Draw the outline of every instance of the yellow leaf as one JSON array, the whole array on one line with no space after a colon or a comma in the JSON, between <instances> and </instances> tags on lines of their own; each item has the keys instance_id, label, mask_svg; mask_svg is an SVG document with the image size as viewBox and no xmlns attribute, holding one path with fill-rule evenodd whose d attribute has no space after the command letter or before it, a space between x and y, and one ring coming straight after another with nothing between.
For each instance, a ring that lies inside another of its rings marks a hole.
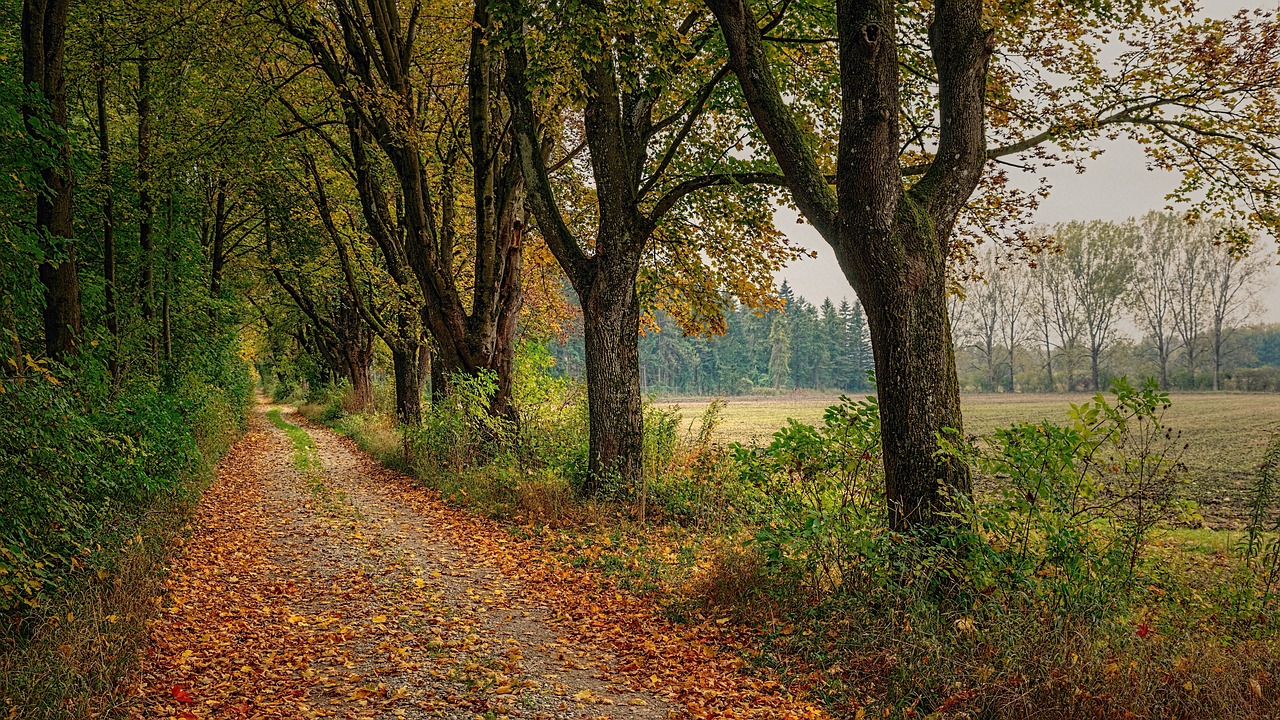
<instances>
[{"instance_id":1,"label":"yellow leaf","mask_svg":"<svg viewBox=\"0 0 1280 720\"><path fill-rule=\"evenodd\" d=\"M371 622L376 624L385 623L387 619L387 615L378 615L371 618Z\"/></svg>"},{"instance_id":2,"label":"yellow leaf","mask_svg":"<svg viewBox=\"0 0 1280 720\"><path fill-rule=\"evenodd\" d=\"M415 578L414 583L417 588L423 588L425 584L424 580L421 578Z\"/></svg>"}]
</instances>

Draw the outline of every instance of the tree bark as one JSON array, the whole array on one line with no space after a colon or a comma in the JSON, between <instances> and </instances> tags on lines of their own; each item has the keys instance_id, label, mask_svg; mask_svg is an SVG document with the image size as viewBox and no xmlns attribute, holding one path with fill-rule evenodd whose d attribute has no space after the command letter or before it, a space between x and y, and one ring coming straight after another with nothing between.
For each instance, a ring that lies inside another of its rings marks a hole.
<instances>
[{"instance_id":1,"label":"tree bark","mask_svg":"<svg viewBox=\"0 0 1280 720\"><path fill-rule=\"evenodd\" d=\"M589 471L582 490L588 495L597 495L606 477L627 484L637 482L642 478L643 423L639 379L639 306L635 283L636 263L598 257L597 272L580 294L583 316L586 378L588 387L589 435Z\"/></svg>"},{"instance_id":2,"label":"tree bark","mask_svg":"<svg viewBox=\"0 0 1280 720\"><path fill-rule=\"evenodd\" d=\"M40 169L47 191L36 196L36 228L55 244L61 244L62 258L43 261L38 270L45 297L43 316L46 355L55 360L65 360L76 352L82 329L82 315L75 247L73 243L72 186L69 139L65 133L68 119L64 68L65 38L70 0L24 0L22 21L23 83L41 93L49 106L49 122L60 130L58 136L45 136L40 127L40 108L33 102L23 103L23 114L27 132L34 139L57 148L57 161Z\"/></svg>"},{"instance_id":3,"label":"tree bark","mask_svg":"<svg viewBox=\"0 0 1280 720\"><path fill-rule=\"evenodd\" d=\"M401 424L415 427L421 424L422 406L421 377L419 367L418 346L411 347L392 347L392 354L396 396L396 417Z\"/></svg>"},{"instance_id":4,"label":"tree bark","mask_svg":"<svg viewBox=\"0 0 1280 720\"><path fill-rule=\"evenodd\" d=\"M138 60L137 135L137 153L138 157L137 178L139 201L139 240L141 252L140 301L146 336L149 340L152 357L158 360L159 352L156 323L154 268L155 263L154 226L154 203L151 185L151 116L149 60L144 57Z\"/></svg>"},{"instance_id":5,"label":"tree bark","mask_svg":"<svg viewBox=\"0 0 1280 720\"><path fill-rule=\"evenodd\" d=\"M371 365L372 355L370 344L368 352L362 352L363 348L350 348L347 355L348 377L352 386L352 396L354 408L358 411L364 412L373 406L373 392L371 376Z\"/></svg>"},{"instance_id":6,"label":"tree bark","mask_svg":"<svg viewBox=\"0 0 1280 720\"><path fill-rule=\"evenodd\" d=\"M955 358L945 292L946 255L938 250L938 242L911 242L909 229L902 228L895 239L904 247L915 246L924 252L908 252L903 263L894 270L872 275L857 288L867 314L875 359L890 526L897 529L945 522L940 514L952 509L954 495L972 493L968 466L936 456L938 435L963 432ZM929 228L917 228L919 235L927 235Z\"/></svg>"},{"instance_id":7,"label":"tree bark","mask_svg":"<svg viewBox=\"0 0 1280 720\"><path fill-rule=\"evenodd\" d=\"M99 149L99 171L104 195L102 209L104 298L104 311L110 345L108 352L108 370L112 380L113 391L120 386L120 343L118 305L116 294L116 252L114 231L115 225L113 178L110 151L110 138L107 111L107 85L105 20L101 13L98 18L102 44L98 60L96 87L96 103Z\"/></svg>"}]
</instances>

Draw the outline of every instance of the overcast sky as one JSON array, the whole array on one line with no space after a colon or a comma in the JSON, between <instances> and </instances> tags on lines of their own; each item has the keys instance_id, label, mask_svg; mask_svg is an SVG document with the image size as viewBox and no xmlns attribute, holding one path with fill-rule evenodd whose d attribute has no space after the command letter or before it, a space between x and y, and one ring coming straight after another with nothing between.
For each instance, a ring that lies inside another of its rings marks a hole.
<instances>
[{"instance_id":1,"label":"overcast sky","mask_svg":"<svg viewBox=\"0 0 1280 720\"><path fill-rule=\"evenodd\" d=\"M1147 171L1143 151L1130 140L1118 140L1101 145L1107 151L1089 164L1087 172L1080 174L1069 168L1052 168L1044 172L1053 186L1052 193L1034 216L1035 221L1050 224L1063 221L1096 219L1118 221L1166 207L1165 195L1176 187L1178 176L1161 171ZM815 303L828 296L837 301L843 297L853 298L853 292L837 265L830 248L808 224L796 225L794 212L784 208L774 217L778 227L796 242L817 252L818 258L802 260L790 266L778 275L792 285L796 293ZM1273 267L1262 288L1259 298L1264 309L1258 321L1280 322L1280 269ZM1220 1L1208 3L1215 16L1227 16L1244 4ZM1275 257L1276 247L1273 240L1257 249ZM1028 189L1034 187L1035 180L1029 176L1020 184Z\"/></svg>"}]
</instances>

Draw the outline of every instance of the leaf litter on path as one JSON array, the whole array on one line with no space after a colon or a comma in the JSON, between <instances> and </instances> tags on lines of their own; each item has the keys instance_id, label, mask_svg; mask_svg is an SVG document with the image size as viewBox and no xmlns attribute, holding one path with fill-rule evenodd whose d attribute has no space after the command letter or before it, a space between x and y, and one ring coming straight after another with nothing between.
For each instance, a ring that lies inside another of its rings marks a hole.
<instances>
[{"instance_id":1,"label":"leaf litter on path","mask_svg":"<svg viewBox=\"0 0 1280 720\"><path fill-rule=\"evenodd\" d=\"M821 711L789 695L781 684L748 667L741 655L750 639L744 631L712 621L684 626L663 618L651 602L622 591L598 573L565 566L531 540L517 540L497 524L455 508L359 451L349 439L300 421L313 438L321 469L308 476L293 465L288 438L257 414L249 432L225 459L191 522L191 537L177 552L148 648L125 711L134 718L519 718L542 720L578 718L821 718Z\"/></svg>"}]
</instances>

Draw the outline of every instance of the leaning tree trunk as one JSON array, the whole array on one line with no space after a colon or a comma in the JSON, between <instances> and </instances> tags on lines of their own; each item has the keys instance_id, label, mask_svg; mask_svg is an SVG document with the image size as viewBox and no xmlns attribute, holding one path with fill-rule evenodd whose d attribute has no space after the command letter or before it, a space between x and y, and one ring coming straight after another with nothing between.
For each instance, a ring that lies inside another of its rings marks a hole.
<instances>
[{"instance_id":1,"label":"leaning tree trunk","mask_svg":"<svg viewBox=\"0 0 1280 720\"><path fill-rule=\"evenodd\" d=\"M907 258L906 262L887 264L858 290L867 314L875 360L878 400L881 417L885 481L890 527L897 530L948 523L945 513L953 507L954 496L971 494L969 470L965 462L937 457L938 435L963 431L957 373L945 292L945 253L926 251Z\"/></svg>"},{"instance_id":2,"label":"leaning tree trunk","mask_svg":"<svg viewBox=\"0 0 1280 720\"><path fill-rule=\"evenodd\" d=\"M589 495L598 494L606 476L627 485L639 482L642 476L643 423L639 377L639 306L635 283L636 274L625 262L605 257L597 257L599 264L590 284L580 296L584 323L585 359L590 432L589 445L589 473L582 491Z\"/></svg>"}]
</instances>

